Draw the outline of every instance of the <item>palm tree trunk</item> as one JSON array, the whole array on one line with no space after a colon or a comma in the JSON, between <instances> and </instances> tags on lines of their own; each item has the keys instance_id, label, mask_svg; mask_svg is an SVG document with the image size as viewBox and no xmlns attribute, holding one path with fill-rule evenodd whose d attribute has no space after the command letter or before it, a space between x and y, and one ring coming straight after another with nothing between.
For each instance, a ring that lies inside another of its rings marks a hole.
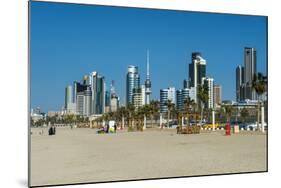
<instances>
[{"instance_id":1,"label":"palm tree trunk","mask_svg":"<svg viewBox=\"0 0 281 188\"><path fill-rule=\"evenodd\" d=\"M203 119L203 115L204 107L203 105L204 105L201 101L201 111L200 124L202 124Z\"/></svg>"},{"instance_id":2,"label":"palm tree trunk","mask_svg":"<svg viewBox=\"0 0 281 188\"><path fill-rule=\"evenodd\" d=\"M146 122L147 118L146 120L146 115L144 115L144 124L143 129L146 129L146 125L147 121Z\"/></svg>"}]
</instances>

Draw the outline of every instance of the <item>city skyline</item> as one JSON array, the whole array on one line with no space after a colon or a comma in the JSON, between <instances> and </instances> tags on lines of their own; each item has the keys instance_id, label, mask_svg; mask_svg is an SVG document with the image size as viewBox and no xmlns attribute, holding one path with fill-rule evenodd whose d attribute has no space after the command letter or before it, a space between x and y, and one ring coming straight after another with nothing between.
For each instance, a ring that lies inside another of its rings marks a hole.
<instances>
[{"instance_id":1,"label":"city skyline","mask_svg":"<svg viewBox=\"0 0 281 188\"><path fill-rule=\"evenodd\" d=\"M96 71L104 75L108 87L111 80L115 80L116 93L120 96L121 103L124 104L126 85L126 76L128 65L135 65L139 67L140 83L144 84L146 77L146 50L150 50L150 78L152 83L152 99L159 99L159 90L170 87L183 89L183 79L188 79L188 66L191 62L191 53L199 51L207 62L207 76L214 78L214 83L223 86L223 99L235 100L236 95L235 88L235 68L239 65L244 63L244 47L249 46L257 49L257 72L266 73L266 26L266 18L257 16L253 17L213 14L176 11L168 11L171 15L167 14L163 9L153 12L149 9L135 9L94 6L62 5L53 5L49 8L48 3L33 2L33 14L38 15L32 21L31 33L35 33L31 42L31 49L37 49L31 53L31 108L39 106L43 111L54 110L60 110L64 103L64 88L74 81L79 81L83 75ZM196 26L206 26L207 32L201 31L197 33L188 31L191 28L180 23L188 19L187 25ZM209 21L217 26L223 23L231 27L222 29L225 33L220 37L229 39L225 41L216 41L220 36L222 31L207 23ZM42 25L38 28L39 21L51 24L51 29L46 29L51 33L41 32L46 28ZM74 25L84 27L73 30L68 16L76 18ZM114 32L105 32L105 35L101 35L101 31L115 28ZM136 30L142 27L150 30L142 33ZM127 35L127 41L115 38L118 32L122 39ZM104 9L114 11L109 15L102 13ZM53 18L59 13L58 9L62 10L58 21ZM85 11L84 15L76 16L72 13ZM125 18L127 13L133 14L135 18ZM98 41L98 45L85 41L87 37L92 42ZM54 14L50 15L43 14L51 9ZM87 24L91 17L94 21L92 26ZM98 16L104 17L103 22L96 20ZM121 20L120 27L112 22ZM79 32L85 32L86 38L80 36ZM71 30L63 30L59 23ZM137 18L141 20L138 24L132 21ZM223 21L223 17L229 17L227 23ZM75 42L67 41L71 35ZM155 17L156 21L149 20L149 16ZM124 25L130 23L137 28ZM230 66L221 67L225 62ZM168 19L165 23L161 17ZM85 29L93 31L92 35ZM161 36L154 39L157 33ZM120 16L119 12L127 12ZM78 42L80 38L85 43ZM98 33L93 30L99 28ZM45 67L47 72L42 72ZM97 40L97 36L103 39ZM44 77L45 73L50 77ZM200 38L198 42L195 37ZM108 43L107 39L112 41ZM62 42L66 44L57 44Z\"/></svg>"}]
</instances>

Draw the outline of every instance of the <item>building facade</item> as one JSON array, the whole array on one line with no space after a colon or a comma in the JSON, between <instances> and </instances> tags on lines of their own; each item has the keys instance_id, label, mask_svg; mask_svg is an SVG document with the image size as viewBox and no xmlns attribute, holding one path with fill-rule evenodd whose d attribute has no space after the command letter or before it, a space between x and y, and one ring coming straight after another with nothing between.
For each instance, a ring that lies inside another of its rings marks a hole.
<instances>
[{"instance_id":1,"label":"building facade","mask_svg":"<svg viewBox=\"0 0 281 188\"><path fill-rule=\"evenodd\" d=\"M221 106L222 100L222 86L220 85L214 85L214 107L217 108Z\"/></svg>"},{"instance_id":2,"label":"building facade","mask_svg":"<svg viewBox=\"0 0 281 188\"><path fill-rule=\"evenodd\" d=\"M127 74L126 83L126 104L133 104L133 90L136 88L140 88L140 77L138 73L138 68L137 66L129 65Z\"/></svg>"},{"instance_id":3,"label":"building facade","mask_svg":"<svg viewBox=\"0 0 281 188\"><path fill-rule=\"evenodd\" d=\"M209 78L204 78L202 79L205 85L206 84L208 87L208 101L206 105L206 107L210 109L214 108L214 80L215 79L211 78L207 77Z\"/></svg>"},{"instance_id":4,"label":"building facade","mask_svg":"<svg viewBox=\"0 0 281 188\"><path fill-rule=\"evenodd\" d=\"M143 103L147 104L150 104L151 92L152 94L151 87L150 73L149 70L149 51L147 51L147 71L145 83L145 96L144 98L145 102Z\"/></svg>"},{"instance_id":5,"label":"building facade","mask_svg":"<svg viewBox=\"0 0 281 188\"><path fill-rule=\"evenodd\" d=\"M104 77L100 75L96 72L92 72L90 75L90 79L92 95L92 99L91 114L100 114L104 113L105 109L105 81Z\"/></svg>"},{"instance_id":6,"label":"building facade","mask_svg":"<svg viewBox=\"0 0 281 188\"><path fill-rule=\"evenodd\" d=\"M170 102L176 105L176 91L174 87L170 87L166 89L161 89L160 92L160 113L163 113L168 111L168 105L167 107L168 100L172 101Z\"/></svg>"},{"instance_id":7,"label":"building facade","mask_svg":"<svg viewBox=\"0 0 281 188\"><path fill-rule=\"evenodd\" d=\"M245 99L256 100L256 93L252 86L254 76L257 72L257 67L256 50L257 49L253 48L246 47L244 50L244 68L245 93Z\"/></svg>"},{"instance_id":8,"label":"building facade","mask_svg":"<svg viewBox=\"0 0 281 188\"><path fill-rule=\"evenodd\" d=\"M195 96L198 96L197 95L197 89L199 85L202 85L202 78L206 77L206 60L202 58L201 53L197 52L193 52L192 55L191 61L192 61L189 65L189 87L194 87L195 89ZM197 97L195 97L195 102L197 103L198 100Z\"/></svg>"}]
</instances>

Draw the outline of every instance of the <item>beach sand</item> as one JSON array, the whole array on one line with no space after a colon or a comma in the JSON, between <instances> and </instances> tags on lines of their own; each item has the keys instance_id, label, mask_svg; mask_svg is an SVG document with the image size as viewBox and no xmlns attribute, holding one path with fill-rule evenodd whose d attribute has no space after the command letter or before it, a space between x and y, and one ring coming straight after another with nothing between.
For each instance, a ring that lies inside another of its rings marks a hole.
<instances>
[{"instance_id":1,"label":"beach sand","mask_svg":"<svg viewBox=\"0 0 281 188\"><path fill-rule=\"evenodd\" d=\"M44 129L44 134L40 135L41 128L33 128L31 138L31 186L59 184L66 184L140 179L203 175L229 173L267 171L267 157L266 134L255 132L246 131L230 136L224 136L224 131L207 131L194 135L177 135L175 129L147 129L143 132L135 132L119 131L115 134L96 134L96 129L78 128L74 129L66 128L57 128L55 136L47 136L47 129Z\"/></svg>"}]
</instances>

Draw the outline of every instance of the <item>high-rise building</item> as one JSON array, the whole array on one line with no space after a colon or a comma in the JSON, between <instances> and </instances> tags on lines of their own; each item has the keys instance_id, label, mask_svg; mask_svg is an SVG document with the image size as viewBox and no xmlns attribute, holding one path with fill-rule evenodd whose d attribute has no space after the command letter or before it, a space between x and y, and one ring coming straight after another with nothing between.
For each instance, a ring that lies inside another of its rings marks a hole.
<instances>
[{"instance_id":1,"label":"high-rise building","mask_svg":"<svg viewBox=\"0 0 281 188\"><path fill-rule=\"evenodd\" d=\"M105 113L110 112L111 98L110 91L106 90L105 93Z\"/></svg>"},{"instance_id":2,"label":"high-rise building","mask_svg":"<svg viewBox=\"0 0 281 188\"><path fill-rule=\"evenodd\" d=\"M151 84L149 70L149 51L147 51L147 73L145 83L145 104L150 104L150 97L152 92L151 91Z\"/></svg>"},{"instance_id":3,"label":"high-rise building","mask_svg":"<svg viewBox=\"0 0 281 188\"><path fill-rule=\"evenodd\" d=\"M194 100L194 96L193 98L191 91L191 88L184 88L180 90L177 90L177 100L176 98L177 104L177 110L184 110L184 105L185 99L186 101L189 97L190 100Z\"/></svg>"},{"instance_id":4,"label":"high-rise building","mask_svg":"<svg viewBox=\"0 0 281 188\"><path fill-rule=\"evenodd\" d=\"M100 75L96 72L92 72L90 75L90 79L89 80L91 85L92 95L92 99L91 114L100 114L104 113L105 109L105 81L104 77Z\"/></svg>"},{"instance_id":5,"label":"high-rise building","mask_svg":"<svg viewBox=\"0 0 281 188\"><path fill-rule=\"evenodd\" d=\"M188 80L184 80L183 83L183 88L189 88Z\"/></svg>"},{"instance_id":6,"label":"high-rise building","mask_svg":"<svg viewBox=\"0 0 281 188\"><path fill-rule=\"evenodd\" d=\"M177 110L181 111L183 108L183 101L182 90L177 90L176 93L176 106Z\"/></svg>"},{"instance_id":7,"label":"high-rise building","mask_svg":"<svg viewBox=\"0 0 281 188\"><path fill-rule=\"evenodd\" d=\"M79 92L83 92L87 89L87 85L82 84L76 81L74 81L73 86L74 84L73 93L73 103L76 103L77 97L77 93Z\"/></svg>"},{"instance_id":8,"label":"high-rise building","mask_svg":"<svg viewBox=\"0 0 281 188\"><path fill-rule=\"evenodd\" d=\"M244 52L244 70L245 94L245 99L256 100L256 93L252 86L254 76L257 72L257 66L256 49L254 48L245 47Z\"/></svg>"},{"instance_id":9,"label":"high-rise building","mask_svg":"<svg viewBox=\"0 0 281 188\"><path fill-rule=\"evenodd\" d=\"M133 89L136 88L140 88L140 77L138 73L138 68L137 66L129 65L128 68L126 83L126 104L132 104L133 102Z\"/></svg>"},{"instance_id":10,"label":"high-rise building","mask_svg":"<svg viewBox=\"0 0 281 188\"><path fill-rule=\"evenodd\" d=\"M189 87L194 87L195 89L195 96L197 96L197 89L199 85L202 85L202 78L206 77L206 60L202 58L201 53L197 52L193 52L192 55L191 61L192 61L189 65ZM197 102L197 97L195 97L195 102Z\"/></svg>"},{"instance_id":11,"label":"high-rise building","mask_svg":"<svg viewBox=\"0 0 281 188\"><path fill-rule=\"evenodd\" d=\"M133 98L132 104L133 104L135 108L137 108L143 105L143 101L142 88L135 88L133 89L133 93L132 100Z\"/></svg>"},{"instance_id":12,"label":"high-rise building","mask_svg":"<svg viewBox=\"0 0 281 188\"><path fill-rule=\"evenodd\" d=\"M73 89L72 91L72 86L70 85L66 87L65 90L65 109L68 110L69 108L69 106L72 102L73 96L72 95Z\"/></svg>"},{"instance_id":13,"label":"high-rise building","mask_svg":"<svg viewBox=\"0 0 281 188\"><path fill-rule=\"evenodd\" d=\"M91 114L92 97L92 93L91 88L90 86L87 86L86 90L84 92L84 108L83 112L84 111L83 115L88 116L92 115Z\"/></svg>"},{"instance_id":14,"label":"high-rise building","mask_svg":"<svg viewBox=\"0 0 281 188\"><path fill-rule=\"evenodd\" d=\"M204 83L205 84L208 86L208 103L206 104L207 108L211 108L210 109L214 108L214 79L212 78L207 77L209 78L203 78L202 80Z\"/></svg>"},{"instance_id":15,"label":"high-rise building","mask_svg":"<svg viewBox=\"0 0 281 188\"><path fill-rule=\"evenodd\" d=\"M214 107L216 108L220 106L222 101L222 86L220 85L214 85Z\"/></svg>"},{"instance_id":16,"label":"high-rise building","mask_svg":"<svg viewBox=\"0 0 281 188\"><path fill-rule=\"evenodd\" d=\"M82 115L86 114L85 113L84 109L85 110L84 104L85 106L85 97L84 92L79 92L77 93L76 106L76 110L77 114Z\"/></svg>"},{"instance_id":17,"label":"high-rise building","mask_svg":"<svg viewBox=\"0 0 281 188\"><path fill-rule=\"evenodd\" d=\"M244 91L244 67L240 65L238 67L237 65L236 72L236 101L240 101L244 99L243 95Z\"/></svg>"},{"instance_id":18,"label":"high-rise building","mask_svg":"<svg viewBox=\"0 0 281 188\"><path fill-rule=\"evenodd\" d=\"M161 89L160 92L160 112L163 113L168 111L168 107L167 104L169 99L172 102L170 103L176 104L176 91L174 87L170 87L166 89Z\"/></svg>"},{"instance_id":19,"label":"high-rise building","mask_svg":"<svg viewBox=\"0 0 281 188\"><path fill-rule=\"evenodd\" d=\"M160 113L164 113L168 111L167 103L168 101L168 89L161 89L160 92Z\"/></svg>"}]
</instances>

